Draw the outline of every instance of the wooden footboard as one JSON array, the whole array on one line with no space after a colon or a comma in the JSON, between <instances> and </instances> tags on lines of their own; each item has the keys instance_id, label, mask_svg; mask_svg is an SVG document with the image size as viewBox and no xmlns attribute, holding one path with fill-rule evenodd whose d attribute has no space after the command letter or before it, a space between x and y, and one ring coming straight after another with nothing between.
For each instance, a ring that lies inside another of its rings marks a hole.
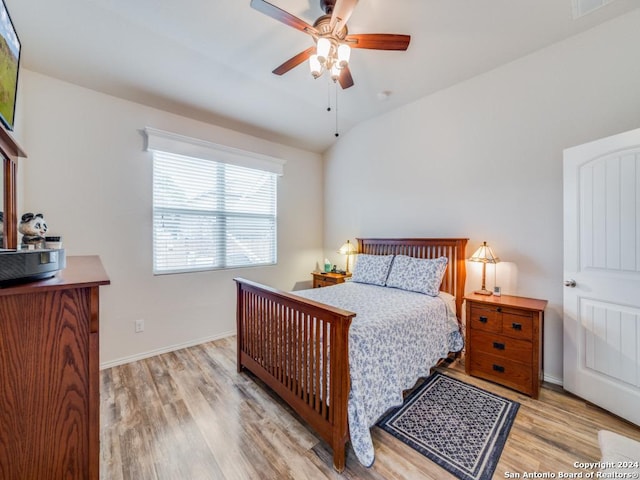
<instances>
[{"instance_id":1,"label":"wooden footboard","mask_svg":"<svg viewBox=\"0 0 640 480\"><path fill-rule=\"evenodd\" d=\"M346 443L348 439L347 401L350 388L348 363L348 330L354 313L308 300L253 282L237 278L237 338L238 372L246 368L268 385L302 417L332 448L334 455L334 468L339 472L345 468Z\"/></svg>"}]
</instances>

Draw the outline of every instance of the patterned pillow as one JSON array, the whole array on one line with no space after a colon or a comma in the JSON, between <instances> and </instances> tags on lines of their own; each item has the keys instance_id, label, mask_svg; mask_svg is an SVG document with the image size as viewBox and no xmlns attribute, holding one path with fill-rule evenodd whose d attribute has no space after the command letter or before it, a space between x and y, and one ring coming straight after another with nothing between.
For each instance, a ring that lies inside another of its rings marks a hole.
<instances>
[{"instance_id":1,"label":"patterned pillow","mask_svg":"<svg viewBox=\"0 0 640 480\"><path fill-rule=\"evenodd\" d=\"M352 281L362 283L384 286L394 257L393 255L380 255L358 254L352 276Z\"/></svg>"},{"instance_id":2,"label":"patterned pillow","mask_svg":"<svg viewBox=\"0 0 640 480\"><path fill-rule=\"evenodd\" d=\"M403 255L397 255L394 260L392 267L387 279L386 285L390 287L422 293L432 296L438 296L443 276L447 266L448 261L447 257L441 257L434 259L423 259L411 257Z\"/></svg>"}]
</instances>

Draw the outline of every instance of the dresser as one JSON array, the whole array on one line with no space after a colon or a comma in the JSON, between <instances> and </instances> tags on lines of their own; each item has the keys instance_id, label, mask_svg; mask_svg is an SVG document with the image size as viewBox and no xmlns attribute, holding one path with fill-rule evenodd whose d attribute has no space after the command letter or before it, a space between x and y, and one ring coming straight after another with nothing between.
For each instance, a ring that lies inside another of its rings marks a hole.
<instances>
[{"instance_id":1,"label":"dresser","mask_svg":"<svg viewBox=\"0 0 640 480\"><path fill-rule=\"evenodd\" d=\"M345 274L327 272L329 273L312 272L313 280L313 288L317 288L329 286L344 283L347 278L351 277L351 273Z\"/></svg>"},{"instance_id":2,"label":"dresser","mask_svg":"<svg viewBox=\"0 0 640 480\"><path fill-rule=\"evenodd\" d=\"M99 286L110 283L99 258L95 256L69 256L67 260L67 267L52 278L8 287L0 288L0 476L3 480L48 479L99 479Z\"/></svg>"},{"instance_id":3,"label":"dresser","mask_svg":"<svg viewBox=\"0 0 640 480\"><path fill-rule=\"evenodd\" d=\"M465 367L466 373L492 381L526 394L537 399L542 378L542 360L544 312L548 301L507 295L501 296L470 294L466 296L466 340Z\"/></svg>"}]
</instances>

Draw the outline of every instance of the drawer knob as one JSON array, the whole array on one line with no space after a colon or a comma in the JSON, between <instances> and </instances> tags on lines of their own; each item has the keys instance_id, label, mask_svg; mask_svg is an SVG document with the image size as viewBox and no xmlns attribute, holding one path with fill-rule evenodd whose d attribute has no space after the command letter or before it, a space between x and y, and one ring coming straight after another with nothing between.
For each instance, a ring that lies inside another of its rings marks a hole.
<instances>
[{"instance_id":1,"label":"drawer knob","mask_svg":"<svg viewBox=\"0 0 640 480\"><path fill-rule=\"evenodd\" d=\"M492 366L494 371L502 373L504 373L505 369L503 366L494 364Z\"/></svg>"},{"instance_id":2,"label":"drawer knob","mask_svg":"<svg viewBox=\"0 0 640 480\"><path fill-rule=\"evenodd\" d=\"M500 350L505 350L505 343L493 342L493 348Z\"/></svg>"},{"instance_id":3,"label":"drawer knob","mask_svg":"<svg viewBox=\"0 0 640 480\"><path fill-rule=\"evenodd\" d=\"M513 322L515 323L512 323L512 327L514 330L521 331L522 329L522 324Z\"/></svg>"},{"instance_id":4,"label":"drawer knob","mask_svg":"<svg viewBox=\"0 0 640 480\"><path fill-rule=\"evenodd\" d=\"M488 321L488 317L484 316L480 316L479 319L480 322L483 323L487 323Z\"/></svg>"},{"instance_id":5,"label":"drawer knob","mask_svg":"<svg viewBox=\"0 0 640 480\"><path fill-rule=\"evenodd\" d=\"M498 312L502 312L502 307L497 307L496 311Z\"/></svg>"}]
</instances>

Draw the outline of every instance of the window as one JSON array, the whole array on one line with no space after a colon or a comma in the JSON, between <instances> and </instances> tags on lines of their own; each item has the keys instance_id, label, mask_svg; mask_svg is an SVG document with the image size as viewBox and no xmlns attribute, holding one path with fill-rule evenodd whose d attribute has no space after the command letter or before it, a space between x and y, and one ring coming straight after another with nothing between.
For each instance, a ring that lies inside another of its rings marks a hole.
<instances>
[{"instance_id":1,"label":"window","mask_svg":"<svg viewBox=\"0 0 640 480\"><path fill-rule=\"evenodd\" d=\"M149 140L148 150L153 150L153 242L154 274L160 274L275 264L277 259L277 173L253 166L239 165L239 163L251 164L251 156L241 155L229 162L230 149L209 144L205 145L207 158L199 158L174 152L182 149L165 147L159 151L153 136L157 131L146 130ZM276 162L276 172L283 165ZM189 153L197 153L191 147ZM237 156L238 151L233 151L233 156ZM212 156L221 160L211 160Z\"/></svg>"}]
</instances>

